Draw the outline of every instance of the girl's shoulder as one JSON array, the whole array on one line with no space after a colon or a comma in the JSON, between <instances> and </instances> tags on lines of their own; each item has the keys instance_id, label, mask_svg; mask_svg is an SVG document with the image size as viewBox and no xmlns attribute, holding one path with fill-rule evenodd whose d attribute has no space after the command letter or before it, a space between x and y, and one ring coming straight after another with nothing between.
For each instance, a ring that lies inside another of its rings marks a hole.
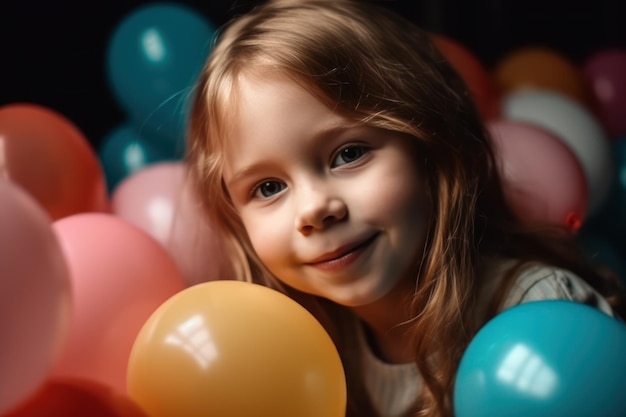
<instances>
[{"instance_id":1,"label":"girl's shoulder","mask_svg":"<svg viewBox=\"0 0 626 417\"><path fill-rule=\"evenodd\" d=\"M549 265L535 263L530 265L519 272L508 292L502 305L503 310L516 305L532 301L558 299L569 300L586 304L599 309L609 315L614 316L613 312L606 299L602 296L582 278L570 271L562 268Z\"/></svg>"}]
</instances>

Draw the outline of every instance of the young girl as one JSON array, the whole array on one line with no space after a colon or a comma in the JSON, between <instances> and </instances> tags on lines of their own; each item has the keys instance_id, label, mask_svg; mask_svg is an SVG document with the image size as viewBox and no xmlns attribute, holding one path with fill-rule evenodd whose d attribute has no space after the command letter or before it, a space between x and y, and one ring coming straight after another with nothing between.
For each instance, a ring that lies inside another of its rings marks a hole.
<instances>
[{"instance_id":1,"label":"young girl","mask_svg":"<svg viewBox=\"0 0 626 417\"><path fill-rule=\"evenodd\" d=\"M201 76L192 113L188 159L211 219L220 229L239 278L282 290L311 310L331 334L343 359L348 385L348 416L451 416L452 392L457 365L471 338L486 321L507 307L538 299L569 299L593 305L610 315L622 312L617 281L607 280L584 264L569 232L519 222L504 199L493 149L466 87L430 41L428 35L396 15L362 1L332 0L274 0L233 21L222 33Z\"/></svg>"}]
</instances>

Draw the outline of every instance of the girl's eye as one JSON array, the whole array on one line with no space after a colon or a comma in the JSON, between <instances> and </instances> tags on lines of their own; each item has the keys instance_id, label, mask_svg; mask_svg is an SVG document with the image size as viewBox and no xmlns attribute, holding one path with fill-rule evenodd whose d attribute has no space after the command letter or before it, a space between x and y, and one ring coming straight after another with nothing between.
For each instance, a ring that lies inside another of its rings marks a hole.
<instances>
[{"instance_id":1,"label":"girl's eye","mask_svg":"<svg viewBox=\"0 0 626 417\"><path fill-rule=\"evenodd\" d=\"M336 155L332 163L332 167L336 167L352 163L358 160L364 156L368 150L366 147L358 145L350 145L341 149Z\"/></svg>"},{"instance_id":2,"label":"girl's eye","mask_svg":"<svg viewBox=\"0 0 626 417\"><path fill-rule=\"evenodd\" d=\"M268 198L284 190L287 186L283 183L278 181L265 181L257 186L253 191L253 196L259 198Z\"/></svg>"}]
</instances>

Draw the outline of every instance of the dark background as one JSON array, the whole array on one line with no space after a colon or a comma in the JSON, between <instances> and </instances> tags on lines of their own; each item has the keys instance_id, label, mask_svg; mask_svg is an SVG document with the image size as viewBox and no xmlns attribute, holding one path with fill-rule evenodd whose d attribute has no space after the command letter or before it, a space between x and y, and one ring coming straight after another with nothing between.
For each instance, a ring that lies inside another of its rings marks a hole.
<instances>
[{"instance_id":1,"label":"dark background","mask_svg":"<svg viewBox=\"0 0 626 417\"><path fill-rule=\"evenodd\" d=\"M32 102L47 106L62 113L79 126L96 148L109 130L123 120L123 114L109 90L105 72L105 53L110 36L121 19L136 7L151 2L143 1L97 1L59 0L55 1L5 0L0 7L0 105L16 102ZM509 52L523 45L544 45L554 48L579 65L594 51L610 47L626 47L626 33L622 0L597 0L584 2L541 0L380 0L381 4L399 12L424 28L449 36L461 42L478 56L488 68L492 68ZM177 3L189 6L209 18L214 25L220 26L233 16L251 8L256 2L239 0L185 0Z\"/></svg>"}]
</instances>

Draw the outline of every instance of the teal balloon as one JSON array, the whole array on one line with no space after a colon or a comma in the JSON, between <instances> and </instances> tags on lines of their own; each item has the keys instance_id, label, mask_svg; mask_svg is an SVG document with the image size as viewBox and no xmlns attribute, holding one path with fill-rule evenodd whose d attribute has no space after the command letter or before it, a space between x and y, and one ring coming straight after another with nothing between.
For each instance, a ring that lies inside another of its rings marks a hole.
<instances>
[{"instance_id":1,"label":"teal balloon","mask_svg":"<svg viewBox=\"0 0 626 417\"><path fill-rule=\"evenodd\" d=\"M607 207L605 221L607 223L607 229L617 236L626 237L626 136L622 136L613 140L612 145L612 153L616 169L616 178L612 192L607 202Z\"/></svg>"},{"instance_id":2,"label":"teal balloon","mask_svg":"<svg viewBox=\"0 0 626 417\"><path fill-rule=\"evenodd\" d=\"M626 136L620 136L612 140L611 145L611 156L615 167L614 176L607 199L599 212L595 215L589 218L585 227L600 233L623 239L626 235Z\"/></svg>"},{"instance_id":3,"label":"teal balloon","mask_svg":"<svg viewBox=\"0 0 626 417\"><path fill-rule=\"evenodd\" d=\"M599 268L606 268L614 272L626 287L626 262L618 248L618 242L610 235L587 230L581 230L578 235L578 239L580 243L584 253L591 264Z\"/></svg>"},{"instance_id":4,"label":"teal balloon","mask_svg":"<svg viewBox=\"0 0 626 417\"><path fill-rule=\"evenodd\" d=\"M153 145L150 140L146 140L139 132L137 128L129 124L125 124L112 129L102 140L98 154L105 176L109 193L112 193L119 183L132 174L153 163L174 160L178 160L177 156L158 147Z\"/></svg>"},{"instance_id":5,"label":"teal balloon","mask_svg":"<svg viewBox=\"0 0 626 417\"><path fill-rule=\"evenodd\" d=\"M113 31L108 44L106 60L108 81L112 92L118 103L135 125L154 131L164 140L178 143L183 139L189 113L190 100L193 95L193 87L210 52L216 29L208 19L193 9L173 3L155 3L138 7L120 21Z\"/></svg>"},{"instance_id":6,"label":"teal balloon","mask_svg":"<svg viewBox=\"0 0 626 417\"><path fill-rule=\"evenodd\" d=\"M457 373L453 396L455 417L553 417L557 416L580 417L626 417L626 324L586 305L570 301L551 300L530 302L506 310L492 319L477 333L464 352Z\"/></svg>"}]
</instances>

